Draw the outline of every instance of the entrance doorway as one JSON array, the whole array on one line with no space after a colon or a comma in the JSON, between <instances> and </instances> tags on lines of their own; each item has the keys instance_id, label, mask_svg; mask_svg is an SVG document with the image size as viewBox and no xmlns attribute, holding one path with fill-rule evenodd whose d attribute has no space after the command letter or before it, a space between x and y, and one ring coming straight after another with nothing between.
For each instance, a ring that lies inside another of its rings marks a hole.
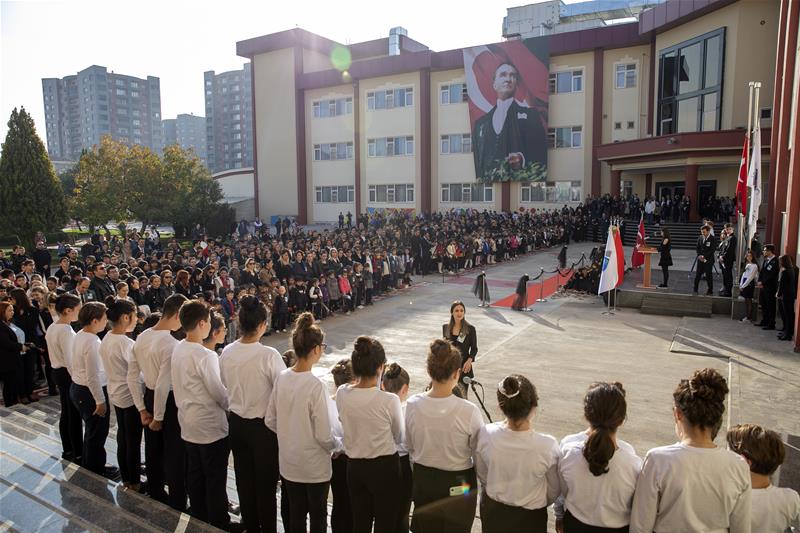
<instances>
[{"instance_id":1,"label":"entrance doorway","mask_svg":"<svg viewBox=\"0 0 800 533\"><path fill-rule=\"evenodd\" d=\"M685 186L684 182L660 182L656 184L657 199L662 199L667 196L672 197L676 195L682 196L685 192Z\"/></svg>"}]
</instances>

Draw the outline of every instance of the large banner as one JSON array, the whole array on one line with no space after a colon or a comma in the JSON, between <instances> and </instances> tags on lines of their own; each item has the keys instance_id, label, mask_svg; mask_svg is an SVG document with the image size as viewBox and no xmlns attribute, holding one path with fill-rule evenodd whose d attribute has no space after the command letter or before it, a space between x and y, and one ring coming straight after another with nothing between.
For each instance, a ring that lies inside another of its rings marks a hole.
<instances>
[{"instance_id":1,"label":"large banner","mask_svg":"<svg viewBox=\"0 0 800 533\"><path fill-rule=\"evenodd\" d=\"M548 103L549 49L548 36L463 49L472 136L472 144L477 180L485 182L520 181L544 181L547 173L547 125Z\"/></svg>"}]
</instances>

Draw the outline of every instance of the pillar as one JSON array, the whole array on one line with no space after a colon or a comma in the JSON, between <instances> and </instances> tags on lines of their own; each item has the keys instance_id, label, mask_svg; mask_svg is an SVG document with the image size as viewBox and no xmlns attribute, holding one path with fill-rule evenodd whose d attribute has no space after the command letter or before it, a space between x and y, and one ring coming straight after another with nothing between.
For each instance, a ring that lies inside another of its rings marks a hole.
<instances>
[{"instance_id":1,"label":"pillar","mask_svg":"<svg viewBox=\"0 0 800 533\"><path fill-rule=\"evenodd\" d=\"M511 211L510 206L511 182L506 181L501 183L501 211L507 213Z\"/></svg>"},{"instance_id":2,"label":"pillar","mask_svg":"<svg viewBox=\"0 0 800 533\"><path fill-rule=\"evenodd\" d=\"M654 194L654 193L652 189L652 177L653 177L652 173L646 173L645 178L645 194L646 196L650 196Z\"/></svg>"},{"instance_id":3,"label":"pillar","mask_svg":"<svg viewBox=\"0 0 800 533\"><path fill-rule=\"evenodd\" d=\"M419 102L421 131L420 142L417 144L421 160L421 171L420 210L427 214L431 213L432 202L431 179L432 158L431 149L431 90L430 69L424 69L420 71L420 89Z\"/></svg>"},{"instance_id":4,"label":"pillar","mask_svg":"<svg viewBox=\"0 0 800 533\"><path fill-rule=\"evenodd\" d=\"M621 184L621 178L622 170L612 170L611 172L610 193L612 197L616 197L620 196Z\"/></svg>"},{"instance_id":5,"label":"pillar","mask_svg":"<svg viewBox=\"0 0 800 533\"><path fill-rule=\"evenodd\" d=\"M698 177L699 167L695 164L686 165L685 172L685 193L690 199L689 221L694 222L699 221L699 217L698 202L699 198L698 193Z\"/></svg>"},{"instance_id":6,"label":"pillar","mask_svg":"<svg viewBox=\"0 0 800 533\"><path fill-rule=\"evenodd\" d=\"M308 194L306 152L306 129L305 96L304 89L297 88L297 81L304 72L303 51L301 45L295 45L294 51L295 99L296 150L297 186L297 195L298 205L297 222L302 225L308 224Z\"/></svg>"},{"instance_id":7,"label":"pillar","mask_svg":"<svg viewBox=\"0 0 800 533\"><path fill-rule=\"evenodd\" d=\"M361 126L360 122L361 118L360 107L360 83L357 78L353 83L353 99L354 161L354 188L355 210L354 214L356 218L362 213L362 201L361 196L362 192L361 161ZM355 220L355 226L358 227L358 220Z\"/></svg>"},{"instance_id":8,"label":"pillar","mask_svg":"<svg viewBox=\"0 0 800 533\"><path fill-rule=\"evenodd\" d=\"M603 87L604 75L604 53L603 49L597 48L594 52L593 83L592 106L593 106L592 125L592 150L591 173L591 196L600 196L601 192L601 164L597 157L597 147L602 144ZM618 189L617 192L611 194L619 194Z\"/></svg>"}]
</instances>

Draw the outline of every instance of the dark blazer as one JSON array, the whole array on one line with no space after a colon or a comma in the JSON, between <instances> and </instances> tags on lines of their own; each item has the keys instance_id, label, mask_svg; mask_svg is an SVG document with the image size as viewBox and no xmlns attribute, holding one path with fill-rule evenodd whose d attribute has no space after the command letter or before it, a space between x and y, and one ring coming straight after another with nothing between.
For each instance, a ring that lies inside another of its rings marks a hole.
<instances>
[{"instance_id":1,"label":"dark blazer","mask_svg":"<svg viewBox=\"0 0 800 533\"><path fill-rule=\"evenodd\" d=\"M713 263L714 259L714 255L717 248L716 238L709 234L708 238L704 240L702 236L698 238L696 245L696 254L705 258L707 262Z\"/></svg>"},{"instance_id":2,"label":"dark blazer","mask_svg":"<svg viewBox=\"0 0 800 533\"><path fill-rule=\"evenodd\" d=\"M777 256L773 256L770 261L765 258L759 273L758 281L761 282L765 290L769 291L772 296L777 292L779 271L778 258Z\"/></svg>"},{"instance_id":3,"label":"dark blazer","mask_svg":"<svg viewBox=\"0 0 800 533\"><path fill-rule=\"evenodd\" d=\"M658 250L660 254L659 266L672 266L673 264L671 253L671 239L666 239L662 238L658 247ZM666 244L664 244L664 240L667 240Z\"/></svg>"},{"instance_id":4,"label":"dark blazer","mask_svg":"<svg viewBox=\"0 0 800 533\"><path fill-rule=\"evenodd\" d=\"M462 365L470 358L474 361L478 351L477 344L477 337L475 327L470 324L467 329L466 335L457 337L457 338L450 335L449 326L449 322L442 325L443 338L452 342L460 351L462 358ZM466 375L470 377L474 377L474 373L471 369ZM464 341L459 341L460 337Z\"/></svg>"},{"instance_id":5,"label":"dark blazer","mask_svg":"<svg viewBox=\"0 0 800 533\"><path fill-rule=\"evenodd\" d=\"M796 289L796 280L794 279L795 275L794 269L785 269L780 272L777 291L777 297L782 299L782 300L791 302L795 299L797 290Z\"/></svg>"},{"instance_id":6,"label":"dark blazer","mask_svg":"<svg viewBox=\"0 0 800 533\"><path fill-rule=\"evenodd\" d=\"M6 373L14 371L21 367L22 363L22 359L20 355L23 346L19 343L16 335L9 325L0 320L0 372Z\"/></svg>"}]
</instances>

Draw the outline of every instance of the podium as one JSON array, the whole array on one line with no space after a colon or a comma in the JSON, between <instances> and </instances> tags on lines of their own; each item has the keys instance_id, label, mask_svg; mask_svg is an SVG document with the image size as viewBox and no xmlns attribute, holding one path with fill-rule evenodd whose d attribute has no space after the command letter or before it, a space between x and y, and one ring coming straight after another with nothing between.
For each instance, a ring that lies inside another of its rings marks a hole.
<instances>
[{"instance_id":1,"label":"podium","mask_svg":"<svg viewBox=\"0 0 800 533\"><path fill-rule=\"evenodd\" d=\"M644 255L643 276L643 280L642 284L637 284L637 288L654 289L658 287L651 285L651 257L659 252L655 247L643 246L638 250Z\"/></svg>"}]
</instances>

